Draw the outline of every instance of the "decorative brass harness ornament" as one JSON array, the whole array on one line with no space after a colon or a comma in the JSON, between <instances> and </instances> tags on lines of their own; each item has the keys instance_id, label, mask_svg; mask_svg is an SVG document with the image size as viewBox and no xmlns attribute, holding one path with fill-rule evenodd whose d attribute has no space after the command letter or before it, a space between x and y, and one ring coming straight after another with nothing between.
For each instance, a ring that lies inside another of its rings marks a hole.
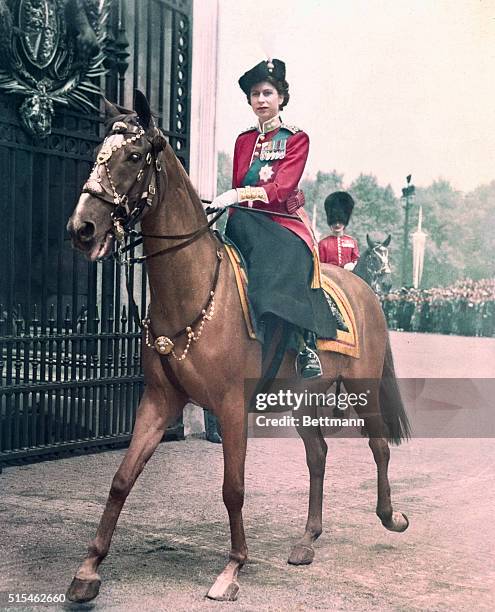
<instances>
[{"instance_id":1,"label":"decorative brass harness ornament","mask_svg":"<svg viewBox=\"0 0 495 612\"><path fill-rule=\"evenodd\" d=\"M124 146L136 142L145 134L145 130L138 124L137 131L130 131L129 127L124 121L118 121L113 124L111 132L105 139L99 152L89 178L83 188L82 193L88 193L116 207L112 214L113 232L117 241L122 245L126 235L140 218L146 206L151 207L156 193L157 178L156 173L161 171L161 165L155 154L148 152L146 159L146 164L149 168L148 172L147 191L145 188L135 197L132 192L135 185L141 182L144 174L144 168L140 169L127 194L118 194L108 163L111 158L112 154ZM103 167L111 189L111 195L103 186L99 171ZM111 139L116 135L122 135L121 140ZM132 203L136 204L131 208Z\"/></svg>"},{"instance_id":2,"label":"decorative brass harness ornament","mask_svg":"<svg viewBox=\"0 0 495 612\"><path fill-rule=\"evenodd\" d=\"M152 206L158 183L156 173L161 172L161 164L156 155L148 152L145 162L149 169L147 179L148 190L143 190L136 198L131 195L134 186L143 179L144 169L140 169L134 182L126 194L118 194L108 163L114 152L126 145L134 143L145 134L145 130L138 124L138 132L129 131L129 127L124 121L118 121L113 124L111 132L105 139L97 157L95 164L88 180L81 191L92 195L105 202L112 204L115 208L111 215L114 235L119 244L116 259L121 264L126 264L126 281L134 318L139 326L144 329L146 345L164 356L172 355L178 361L185 360L192 342L197 342L201 336L206 321L212 319L215 309L215 293L223 253L217 248L217 263L211 288L205 305L195 320L171 337L159 336L152 340L151 322L148 308L148 316L141 322L128 280L128 267L136 263L143 263L148 259L170 252L179 250L191 244L204 233L209 230L211 225L217 220L221 213L217 215L204 226L188 234L176 235L148 235L137 232L132 228L141 216L146 206ZM142 242L145 237L164 239L180 239L184 242L143 256L123 258L125 253ZM183 335L187 335L187 344L179 357L174 349L174 340ZM101 167L105 168L105 173L112 192L111 194L104 188L100 174ZM125 246L125 238L132 233L138 239ZM124 137L120 140L112 140L111 136L119 134ZM193 332L193 326L199 323L197 331Z\"/></svg>"},{"instance_id":3,"label":"decorative brass harness ornament","mask_svg":"<svg viewBox=\"0 0 495 612\"><path fill-rule=\"evenodd\" d=\"M190 325L176 333L172 338L165 336L158 336L153 342L150 330L151 322L148 314L147 318L141 322L145 330L145 341L147 346L154 349L162 355L167 355L171 354L177 361L182 361L187 357L192 341L196 342L200 339L205 324L207 320L211 320L215 311L215 292L219 274L220 263L223 258L223 253L217 248L217 264L213 284L207 301L200 314ZM179 357L175 350L175 345L173 340L182 335L184 332L187 336L187 343L182 353ZM196 323L200 324L195 334L193 327Z\"/></svg>"}]
</instances>

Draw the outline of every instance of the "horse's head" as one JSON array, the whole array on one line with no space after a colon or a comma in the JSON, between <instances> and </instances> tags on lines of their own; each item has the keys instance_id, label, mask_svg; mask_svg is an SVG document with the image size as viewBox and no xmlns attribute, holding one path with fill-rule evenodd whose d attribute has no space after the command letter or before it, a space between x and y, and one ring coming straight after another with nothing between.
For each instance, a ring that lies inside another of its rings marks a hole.
<instances>
[{"instance_id":1,"label":"horse's head","mask_svg":"<svg viewBox=\"0 0 495 612\"><path fill-rule=\"evenodd\" d=\"M159 158L160 152L168 145L162 133L155 125L146 97L140 92L136 90L135 101L136 111L129 111L105 101L107 135L97 151L96 161L88 179L84 185L76 207L67 224L67 229L71 237L73 246L82 251L89 260L93 261L106 258L111 252L114 239L122 240L126 231L130 230L136 222L144 217L156 198L156 191L160 183L161 169Z\"/></svg>"},{"instance_id":2,"label":"horse's head","mask_svg":"<svg viewBox=\"0 0 495 612\"><path fill-rule=\"evenodd\" d=\"M373 290L378 294L388 294L392 286L391 279L391 270L389 262L389 252L388 247L391 240L391 234L382 242L376 242L371 239L369 235L366 236L367 239L368 249L365 254L365 261L368 281Z\"/></svg>"}]
</instances>

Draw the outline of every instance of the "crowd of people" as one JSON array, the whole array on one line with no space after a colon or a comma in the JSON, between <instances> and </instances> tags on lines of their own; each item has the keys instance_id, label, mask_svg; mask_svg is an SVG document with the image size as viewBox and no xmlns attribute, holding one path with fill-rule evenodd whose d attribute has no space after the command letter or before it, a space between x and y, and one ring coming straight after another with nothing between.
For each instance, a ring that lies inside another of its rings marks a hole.
<instances>
[{"instance_id":1,"label":"crowd of people","mask_svg":"<svg viewBox=\"0 0 495 612\"><path fill-rule=\"evenodd\" d=\"M495 335L495 279L485 279L476 281L468 279L458 281L451 286L426 289L403 288L392 292L382 298L383 309L390 329L395 330L491 337Z\"/></svg>"}]
</instances>

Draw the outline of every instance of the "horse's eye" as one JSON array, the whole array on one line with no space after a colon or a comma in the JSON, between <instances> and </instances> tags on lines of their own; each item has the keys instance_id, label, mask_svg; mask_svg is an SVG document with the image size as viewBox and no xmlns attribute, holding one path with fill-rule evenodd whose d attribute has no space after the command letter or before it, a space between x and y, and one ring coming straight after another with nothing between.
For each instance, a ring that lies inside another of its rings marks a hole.
<instances>
[{"instance_id":1,"label":"horse's eye","mask_svg":"<svg viewBox=\"0 0 495 612\"><path fill-rule=\"evenodd\" d=\"M131 153L128 159L134 162L140 161L142 157L140 153Z\"/></svg>"}]
</instances>

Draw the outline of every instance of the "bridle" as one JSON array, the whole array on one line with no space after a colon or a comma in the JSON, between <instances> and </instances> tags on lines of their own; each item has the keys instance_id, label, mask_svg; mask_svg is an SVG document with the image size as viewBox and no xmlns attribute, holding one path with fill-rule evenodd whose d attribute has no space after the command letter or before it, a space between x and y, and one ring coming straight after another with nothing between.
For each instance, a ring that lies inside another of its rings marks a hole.
<instances>
[{"instance_id":1,"label":"bridle","mask_svg":"<svg viewBox=\"0 0 495 612\"><path fill-rule=\"evenodd\" d=\"M131 144L144 137L146 132L136 120L136 131L130 129L124 121L116 121L112 126L110 134L106 136L99 151L91 175L81 191L115 207L111 214L113 226L112 231L118 244L115 256L119 264L125 264L126 282L132 315L137 325L144 329L146 345L155 350L162 356L172 355L178 361L185 359L192 343L199 340L206 322L212 318L215 308L215 293L218 281L223 252L217 237L216 265L208 297L197 317L188 325L171 336L157 336L152 332L149 311L147 317L141 321L129 282L129 267L137 263L141 264L152 258L183 249L191 244L204 234L211 231L211 227L227 209L210 209L215 213L209 221L192 232L174 235L165 235L145 234L134 229L135 224L140 220L145 210L152 207L155 196L160 200L160 187L159 174L162 170L159 156L162 149L149 140L151 151L147 153L144 166L140 169L126 193L122 194L118 192L109 164L112 154L127 144ZM178 243L138 257L130 257L125 254L142 243L144 238L181 241ZM164 366L169 377L177 389L182 392L182 388L168 362L164 359ZM188 339L181 356L176 353L174 340L185 334ZM100 172L103 167L108 186L103 183ZM300 221L298 217L274 212L273 215L294 218ZM112 140L111 135L123 135L120 141ZM135 240L126 242L131 235Z\"/></svg>"},{"instance_id":2,"label":"bridle","mask_svg":"<svg viewBox=\"0 0 495 612\"><path fill-rule=\"evenodd\" d=\"M113 226L112 231L118 244L114 256L120 264L132 265L137 263L142 264L148 259L184 248L191 244L210 229L224 211L222 210L207 223L196 230L185 234L169 235L144 234L136 231L134 227L141 218L145 210L152 207L155 196L160 200L160 190L159 173L163 170L159 157L161 151L148 139L152 149L146 155L145 164L138 172L135 179L125 194L118 193L108 162L114 152L126 145L136 142L145 135L145 129L136 121L136 131L130 130L128 125L123 121L116 121L112 126L110 134L105 137L88 180L82 189L82 193L87 193L115 207L111 214ZM169 240L183 240L178 244L164 248L152 253L136 257L126 257L126 253L142 243L144 238L151 238ZM110 189L104 184L100 175L100 168L103 168ZM114 135L123 135L122 141L112 143L110 137ZM136 239L126 244L130 235ZM139 189L141 182L143 187Z\"/></svg>"},{"instance_id":3,"label":"bridle","mask_svg":"<svg viewBox=\"0 0 495 612\"><path fill-rule=\"evenodd\" d=\"M115 207L111 214L113 226L112 231L116 239L118 246L114 256L120 264L125 264L126 283L132 315L137 325L144 329L146 345L155 350L162 356L171 355L180 362L187 356L192 341L198 341L206 321L212 318L215 308L215 293L218 281L223 252L218 246L216 250L216 266L208 297L199 315L187 326L170 337L156 336L153 341L149 312L144 320L140 320L138 307L134 299L129 280L129 267L136 263L143 263L149 259L187 247L208 231L225 210L221 210L208 222L196 230L185 234L171 235L144 234L135 230L134 226L141 218L145 210L152 207L155 196L160 200L160 188L159 173L163 170L159 157L161 150L150 139L151 151L146 154L145 164L138 172L133 182L124 194L118 192L109 164L112 154L126 145L134 143L145 136L145 131L137 121L135 132L124 121L116 121L112 126L110 134L105 137L88 180L81 191ZM139 257L126 257L126 252L141 244L144 238L151 238L169 240L181 240L179 243ZM180 356L176 354L174 340L183 335L187 336L187 345ZM166 360L164 364L168 375L175 387L182 391L181 386ZM123 135L120 141L112 140L111 135ZM100 174L102 168L108 185L104 183ZM126 243L130 235L135 238L132 242ZM196 332L192 331L194 326L198 326Z\"/></svg>"},{"instance_id":4,"label":"bridle","mask_svg":"<svg viewBox=\"0 0 495 612\"><path fill-rule=\"evenodd\" d=\"M145 136L145 131L136 119L136 131L131 130L125 121L117 121L112 125L110 133L106 136L98 152L97 157L89 178L84 185L82 191L114 207L111 215L113 226L112 231L119 246L114 254L119 263L130 265L143 263L149 259L187 247L208 231L227 209L206 209L207 214L215 213L208 222L192 232L183 234L165 235L145 234L134 229L135 224L140 220L146 208L151 208L156 194L160 202L160 188L159 173L163 170L159 157L162 148L157 146L147 138L151 148L145 159L145 166L140 169L126 193L119 194L108 163L114 152L128 144L132 144ZM126 257L125 253L142 244L144 238L171 240L181 240L182 242L139 257ZM302 221L299 217L270 211L270 215ZM252 212L265 213L266 211L246 208L236 205L230 207ZM100 174L100 168L104 169L110 189L103 183ZM113 135L121 135L122 139L117 142L110 141ZM126 244L126 239L132 235L135 241ZM144 177L143 188L138 187ZM204 204L212 202L203 200Z\"/></svg>"},{"instance_id":5,"label":"bridle","mask_svg":"<svg viewBox=\"0 0 495 612\"><path fill-rule=\"evenodd\" d=\"M370 249L370 255L367 259L366 264L367 271L370 279L370 284L376 293L380 288L379 283L379 279L383 276L391 272L388 260L388 248L381 244L377 244ZM380 265L378 268L372 265L372 261L378 261Z\"/></svg>"},{"instance_id":6,"label":"bridle","mask_svg":"<svg viewBox=\"0 0 495 612\"><path fill-rule=\"evenodd\" d=\"M210 290L202 309L192 322L171 336L157 335L152 329L149 307L146 318L142 321L139 316L139 310L135 302L129 279L129 269L133 264L142 263L152 258L183 249L211 230L212 226L227 209L212 209L213 217L197 229L186 234L168 235L145 234L134 229L135 224L141 219L145 210L152 207L156 195L161 202L159 190L160 186L159 174L162 170L159 156L163 146L157 146L148 138L152 150L146 154L145 164L139 171L126 193L119 193L113 177L109 163L113 153L124 146L136 142L145 136L146 132L136 119L135 131L123 121L116 121L112 126L110 134L105 137L89 178L82 191L114 207L111 216L113 225L112 232L118 245L114 256L120 264L125 264L125 276L131 314L137 326L143 328L145 344L160 355L165 372L174 387L183 395L187 395L176 375L167 357L171 356L178 361L184 360L189 352L192 342L197 342L201 337L205 323L212 318L215 310L215 294L224 253L217 236L213 235L217 243L216 252L216 265ZM178 243L138 257L128 257L126 253L143 242L144 237L165 240L178 240ZM180 355L176 352L175 341L184 334L187 338L185 347ZM273 212L274 215L301 220L296 216ZM120 140L112 139L111 135L122 135ZM100 175L103 168L107 186ZM135 240L128 242L131 235Z\"/></svg>"},{"instance_id":7,"label":"bridle","mask_svg":"<svg viewBox=\"0 0 495 612\"><path fill-rule=\"evenodd\" d=\"M145 164L138 172L133 182L126 193L122 194L118 192L108 163L113 153L126 145L131 144L141 139L145 135L145 131L138 122L136 126L137 131L130 130L128 125L122 121L117 121L112 126L110 134L106 136L99 151L89 178L82 189L82 193L87 193L115 207L111 214L113 225L113 233L118 243L122 244L127 234L131 232L146 208L152 206L154 197L157 193L159 186L158 174L161 170L161 164L158 158L159 152L150 140L151 150L146 155ZM103 169L110 189L104 184L100 175L101 168ZM122 139L117 142L110 138L115 135L121 135Z\"/></svg>"}]
</instances>

